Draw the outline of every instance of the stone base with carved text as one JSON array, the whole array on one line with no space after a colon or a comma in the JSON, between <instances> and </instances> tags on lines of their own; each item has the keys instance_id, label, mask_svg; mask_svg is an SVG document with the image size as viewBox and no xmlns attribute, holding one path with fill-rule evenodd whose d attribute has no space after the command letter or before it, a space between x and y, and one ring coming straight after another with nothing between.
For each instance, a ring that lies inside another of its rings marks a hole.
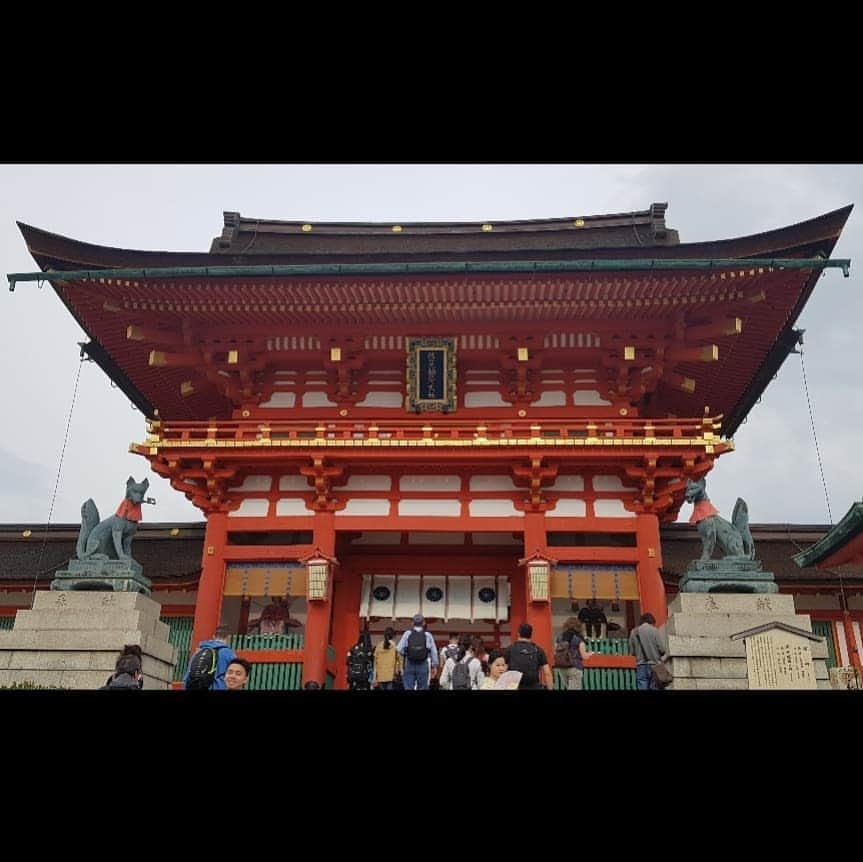
<instances>
[{"instance_id":1,"label":"stone base with carved text","mask_svg":"<svg viewBox=\"0 0 863 862\"><path fill-rule=\"evenodd\" d=\"M33 609L18 611L13 629L0 632L0 686L30 682L37 686L76 689L98 689L105 684L124 645L137 644L142 647L144 690L164 690L170 688L175 649L169 641L169 626L159 620L161 606L147 596L133 592L60 591L37 591Z\"/></svg>"},{"instance_id":2,"label":"stone base with carved text","mask_svg":"<svg viewBox=\"0 0 863 862\"><path fill-rule=\"evenodd\" d=\"M747 649L743 639L731 639L741 632L771 623L781 623L812 633L810 616L796 613L792 596L787 594L699 593L679 593L669 604L669 617L665 627L674 681L669 690L749 690L751 670L747 660ZM775 688L806 688L829 689L830 685L826 664L827 646L820 640L810 644L812 681L780 683Z\"/></svg>"},{"instance_id":3,"label":"stone base with carved text","mask_svg":"<svg viewBox=\"0 0 863 862\"><path fill-rule=\"evenodd\" d=\"M66 570L57 571L50 586L50 590L89 591L103 592L108 591L141 593L150 596L152 583L148 577L144 576L141 565L133 560L89 560L71 559Z\"/></svg>"},{"instance_id":4,"label":"stone base with carved text","mask_svg":"<svg viewBox=\"0 0 863 862\"><path fill-rule=\"evenodd\" d=\"M760 561L739 557L726 557L722 559L708 560L697 560L690 563L680 580L679 589L681 593L763 593L772 594L779 593L773 572L764 572Z\"/></svg>"}]
</instances>

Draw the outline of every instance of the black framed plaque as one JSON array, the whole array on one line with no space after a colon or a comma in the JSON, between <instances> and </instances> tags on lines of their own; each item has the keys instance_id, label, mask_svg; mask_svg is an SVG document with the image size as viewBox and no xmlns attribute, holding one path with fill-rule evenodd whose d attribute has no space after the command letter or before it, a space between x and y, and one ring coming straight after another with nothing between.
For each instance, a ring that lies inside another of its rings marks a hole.
<instances>
[{"instance_id":1,"label":"black framed plaque","mask_svg":"<svg viewBox=\"0 0 863 862\"><path fill-rule=\"evenodd\" d=\"M407 390L406 407L408 411L423 412L453 412L456 408L456 337L407 337Z\"/></svg>"}]
</instances>

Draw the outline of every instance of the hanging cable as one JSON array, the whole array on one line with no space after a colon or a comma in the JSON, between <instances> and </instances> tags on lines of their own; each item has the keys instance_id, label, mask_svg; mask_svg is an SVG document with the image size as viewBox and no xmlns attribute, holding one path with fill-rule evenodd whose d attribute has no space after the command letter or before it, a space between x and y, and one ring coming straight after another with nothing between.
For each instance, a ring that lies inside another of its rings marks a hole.
<instances>
[{"instance_id":1,"label":"hanging cable","mask_svg":"<svg viewBox=\"0 0 863 862\"><path fill-rule=\"evenodd\" d=\"M804 352L801 343L799 351L802 374L803 384L809 412L811 426L818 464L824 491L830 527L834 524L831 511L830 500L817 436L813 409L809 393L804 360L803 356Z\"/></svg>"},{"instance_id":2,"label":"hanging cable","mask_svg":"<svg viewBox=\"0 0 863 862\"><path fill-rule=\"evenodd\" d=\"M85 359L82 352L79 363L74 385L72 399L64 436L52 497L42 543L36 565L32 591L31 607L35 600L35 596L42 561L47 542L49 526L52 518L66 449L76 400L81 372Z\"/></svg>"}]
</instances>

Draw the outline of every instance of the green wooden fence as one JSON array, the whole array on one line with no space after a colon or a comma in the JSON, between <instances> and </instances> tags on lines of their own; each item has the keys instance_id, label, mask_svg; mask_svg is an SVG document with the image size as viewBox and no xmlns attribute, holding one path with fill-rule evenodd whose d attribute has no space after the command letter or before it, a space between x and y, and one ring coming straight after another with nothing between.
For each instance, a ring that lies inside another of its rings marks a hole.
<instances>
[{"instance_id":1,"label":"green wooden fence","mask_svg":"<svg viewBox=\"0 0 863 862\"><path fill-rule=\"evenodd\" d=\"M302 673L303 667L302 663L279 663L253 662L249 681L246 687L249 691L258 690L300 690L302 683Z\"/></svg>"},{"instance_id":2,"label":"green wooden fence","mask_svg":"<svg viewBox=\"0 0 863 862\"><path fill-rule=\"evenodd\" d=\"M0 630L10 630L14 627L15 616L4 616L0 618Z\"/></svg>"},{"instance_id":3,"label":"green wooden fence","mask_svg":"<svg viewBox=\"0 0 863 862\"><path fill-rule=\"evenodd\" d=\"M825 638L828 652L826 663L827 668L838 667L833 634L833 623L829 620L812 620L812 633L821 636Z\"/></svg>"},{"instance_id":4,"label":"green wooden fence","mask_svg":"<svg viewBox=\"0 0 863 862\"><path fill-rule=\"evenodd\" d=\"M300 690L302 683L303 663L263 662L254 662L246 690ZM236 635L229 639L230 645L236 650L302 650L304 646L304 637L302 633L275 635L268 634Z\"/></svg>"},{"instance_id":5,"label":"green wooden fence","mask_svg":"<svg viewBox=\"0 0 863 862\"><path fill-rule=\"evenodd\" d=\"M176 647L176 654L172 680L181 681L187 669L190 656L192 631L194 616L167 616L159 618L170 627L169 642Z\"/></svg>"},{"instance_id":6,"label":"green wooden fence","mask_svg":"<svg viewBox=\"0 0 863 862\"><path fill-rule=\"evenodd\" d=\"M229 640L229 644L236 650L302 650L304 646L304 637L302 633L275 635L269 634L233 635Z\"/></svg>"},{"instance_id":7,"label":"green wooden fence","mask_svg":"<svg viewBox=\"0 0 863 862\"><path fill-rule=\"evenodd\" d=\"M582 686L583 690L636 690L636 674L634 668L585 668ZM629 655L628 642L623 639L586 639L586 646L590 651L603 655ZM554 669L554 690L566 690L561 671Z\"/></svg>"}]
</instances>

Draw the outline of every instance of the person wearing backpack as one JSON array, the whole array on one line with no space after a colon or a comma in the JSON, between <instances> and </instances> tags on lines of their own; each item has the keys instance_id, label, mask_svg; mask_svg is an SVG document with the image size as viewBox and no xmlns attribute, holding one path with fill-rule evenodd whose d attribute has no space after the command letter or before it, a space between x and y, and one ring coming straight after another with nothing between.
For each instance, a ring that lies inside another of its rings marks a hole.
<instances>
[{"instance_id":1,"label":"person wearing backpack","mask_svg":"<svg viewBox=\"0 0 863 862\"><path fill-rule=\"evenodd\" d=\"M230 628L221 624L217 629L213 639L201 641L197 652L193 655L183 681L183 687L187 690L226 690L225 673L229 665L237 656L234 650L228 645L227 641L230 635Z\"/></svg>"},{"instance_id":2,"label":"person wearing backpack","mask_svg":"<svg viewBox=\"0 0 863 862\"><path fill-rule=\"evenodd\" d=\"M553 676L545 652L531 640L533 629L529 623L521 623L518 629L518 639L504 651L504 655L508 669L521 672L522 676L519 686L519 690L553 690Z\"/></svg>"},{"instance_id":3,"label":"person wearing backpack","mask_svg":"<svg viewBox=\"0 0 863 862\"><path fill-rule=\"evenodd\" d=\"M459 637L457 633L450 633L447 645L440 650L439 658L441 667L444 667L447 659L451 657L456 657L459 652Z\"/></svg>"},{"instance_id":4,"label":"person wearing backpack","mask_svg":"<svg viewBox=\"0 0 863 862\"><path fill-rule=\"evenodd\" d=\"M368 632L362 632L357 642L348 652L346 665L348 688L352 691L368 691L371 687L373 656L371 637Z\"/></svg>"},{"instance_id":5,"label":"person wearing backpack","mask_svg":"<svg viewBox=\"0 0 863 862\"><path fill-rule=\"evenodd\" d=\"M459 641L458 653L449 656L444 664L440 679L440 689L445 690L479 690L484 680L484 676L480 659L475 655L473 642L470 636L464 636Z\"/></svg>"},{"instance_id":6,"label":"person wearing backpack","mask_svg":"<svg viewBox=\"0 0 863 862\"><path fill-rule=\"evenodd\" d=\"M569 691L582 691L584 665L583 660L595 654L587 649L584 637L584 623L576 618L570 618L564 625L564 629L560 638L555 645L555 666L559 669Z\"/></svg>"},{"instance_id":7,"label":"person wearing backpack","mask_svg":"<svg viewBox=\"0 0 863 862\"><path fill-rule=\"evenodd\" d=\"M433 638L424 628L424 618L420 613L413 617L413 626L405 632L399 642L397 650L404 660L404 690L429 690L429 664L432 670L438 668L439 660L437 648Z\"/></svg>"}]
</instances>

